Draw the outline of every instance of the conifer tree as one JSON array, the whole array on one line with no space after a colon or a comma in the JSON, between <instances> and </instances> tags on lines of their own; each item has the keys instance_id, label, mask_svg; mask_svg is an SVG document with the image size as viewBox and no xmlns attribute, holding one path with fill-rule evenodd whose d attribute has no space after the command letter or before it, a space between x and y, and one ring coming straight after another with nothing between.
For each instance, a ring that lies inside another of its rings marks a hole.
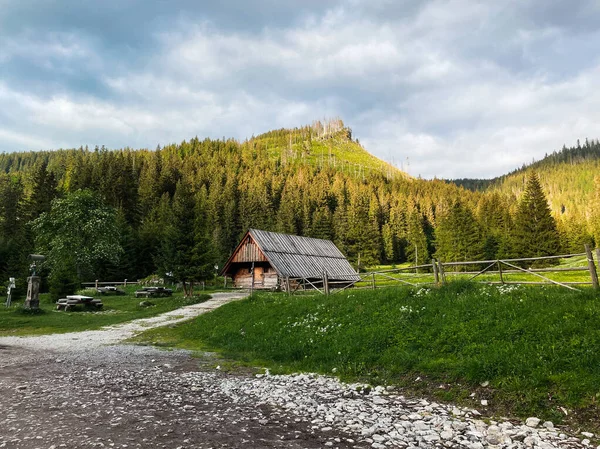
<instances>
[{"instance_id":1,"label":"conifer tree","mask_svg":"<svg viewBox=\"0 0 600 449\"><path fill-rule=\"evenodd\" d=\"M424 226L425 218L418 210L414 209L409 212L407 223L406 248L406 256L408 261L417 265L421 265L430 262L430 255L428 241Z\"/></svg>"},{"instance_id":2,"label":"conifer tree","mask_svg":"<svg viewBox=\"0 0 600 449\"><path fill-rule=\"evenodd\" d=\"M483 247L480 228L471 210L458 201L450 208L448 213L439 220L438 225L435 231L436 239L436 257L442 260L452 262L481 260L483 253Z\"/></svg>"},{"instance_id":3,"label":"conifer tree","mask_svg":"<svg viewBox=\"0 0 600 449\"><path fill-rule=\"evenodd\" d=\"M556 224L536 173L532 172L529 176L527 183L516 213L514 225L514 249L519 257L537 257L553 255L557 255L560 249L560 240Z\"/></svg>"},{"instance_id":4,"label":"conifer tree","mask_svg":"<svg viewBox=\"0 0 600 449\"><path fill-rule=\"evenodd\" d=\"M592 206L589 220L590 222L590 230L593 238L595 242L596 246L600 246L600 176L596 176L594 180L594 191L591 203Z\"/></svg>"}]
</instances>

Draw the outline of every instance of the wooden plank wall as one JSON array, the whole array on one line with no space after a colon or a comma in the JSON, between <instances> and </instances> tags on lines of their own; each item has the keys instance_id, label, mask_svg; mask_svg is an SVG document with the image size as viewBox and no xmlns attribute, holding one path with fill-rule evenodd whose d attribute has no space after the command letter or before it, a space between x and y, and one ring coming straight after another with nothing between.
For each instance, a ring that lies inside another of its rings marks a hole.
<instances>
[{"instance_id":1,"label":"wooden plank wall","mask_svg":"<svg viewBox=\"0 0 600 449\"><path fill-rule=\"evenodd\" d=\"M242 246L241 245L231 261L234 262L267 262L267 259L260 249L256 244L251 237L248 237Z\"/></svg>"},{"instance_id":2,"label":"wooden plank wall","mask_svg":"<svg viewBox=\"0 0 600 449\"><path fill-rule=\"evenodd\" d=\"M278 276L276 271L272 268L268 267L263 274L255 274L254 283L254 289L273 289L277 287L278 283ZM233 276L234 287L243 288L251 288L252 280L252 274L250 273L248 268L240 268Z\"/></svg>"}]
</instances>

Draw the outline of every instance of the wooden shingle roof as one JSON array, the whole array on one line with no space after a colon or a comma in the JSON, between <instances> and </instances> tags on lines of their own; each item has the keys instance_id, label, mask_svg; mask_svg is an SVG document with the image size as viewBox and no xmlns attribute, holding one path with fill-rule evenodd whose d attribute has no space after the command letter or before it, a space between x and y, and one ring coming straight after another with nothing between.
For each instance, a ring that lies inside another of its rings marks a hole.
<instances>
[{"instance_id":1,"label":"wooden shingle roof","mask_svg":"<svg viewBox=\"0 0 600 449\"><path fill-rule=\"evenodd\" d=\"M359 281L359 277L346 258L332 241L320 239L272 232L254 229L250 229L242 241L243 243L249 234L273 267L281 277L302 278L321 278L325 270L331 280ZM234 252L223 271L227 270L236 253Z\"/></svg>"}]
</instances>

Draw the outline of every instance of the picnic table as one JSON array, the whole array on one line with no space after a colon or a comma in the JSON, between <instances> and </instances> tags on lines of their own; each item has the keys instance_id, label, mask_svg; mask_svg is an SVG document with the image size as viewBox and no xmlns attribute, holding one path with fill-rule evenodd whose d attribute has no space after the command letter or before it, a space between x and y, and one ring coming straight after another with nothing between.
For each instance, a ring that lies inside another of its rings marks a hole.
<instances>
[{"instance_id":1,"label":"picnic table","mask_svg":"<svg viewBox=\"0 0 600 449\"><path fill-rule=\"evenodd\" d=\"M70 295L65 298L58 299L57 303L57 310L64 309L66 312L78 305L83 305L84 307L93 308L99 309L103 307L102 301L89 296L79 295Z\"/></svg>"},{"instance_id":2,"label":"picnic table","mask_svg":"<svg viewBox=\"0 0 600 449\"><path fill-rule=\"evenodd\" d=\"M119 289L114 286L107 286L103 287L99 287L96 289L99 294L104 295L110 294L117 295L124 295L125 293L124 291Z\"/></svg>"},{"instance_id":3,"label":"picnic table","mask_svg":"<svg viewBox=\"0 0 600 449\"><path fill-rule=\"evenodd\" d=\"M144 297L148 298L153 297L157 297L172 296L173 291L171 289L163 287L145 287L135 292L135 298Z\"/></svg>"}]
</instances>

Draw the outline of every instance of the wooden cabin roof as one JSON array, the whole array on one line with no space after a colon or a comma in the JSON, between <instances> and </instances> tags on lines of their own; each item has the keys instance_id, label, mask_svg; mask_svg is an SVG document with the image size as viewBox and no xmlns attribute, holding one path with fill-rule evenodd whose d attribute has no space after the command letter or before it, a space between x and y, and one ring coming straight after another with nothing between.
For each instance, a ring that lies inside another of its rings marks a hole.
<instances>
[{"instance_id":1,"label":"wooden cabin roof","mask_svg":"<svg viewBox=\"0 0 600 449\"><path fill-rule=\"evenodd\" d=\"M241 261L238 253L248 253L246 245L256 245L267 260L280 276L295 278L321 278L325 269L330 279L356 281L360 278L345 257L332 241L326 240L272 232L254 229L250 229L244 237L224 267L223 273L227 273L232 263ZM257 259L263 259L259 255Z\"/></svg>"}]
</instances>

